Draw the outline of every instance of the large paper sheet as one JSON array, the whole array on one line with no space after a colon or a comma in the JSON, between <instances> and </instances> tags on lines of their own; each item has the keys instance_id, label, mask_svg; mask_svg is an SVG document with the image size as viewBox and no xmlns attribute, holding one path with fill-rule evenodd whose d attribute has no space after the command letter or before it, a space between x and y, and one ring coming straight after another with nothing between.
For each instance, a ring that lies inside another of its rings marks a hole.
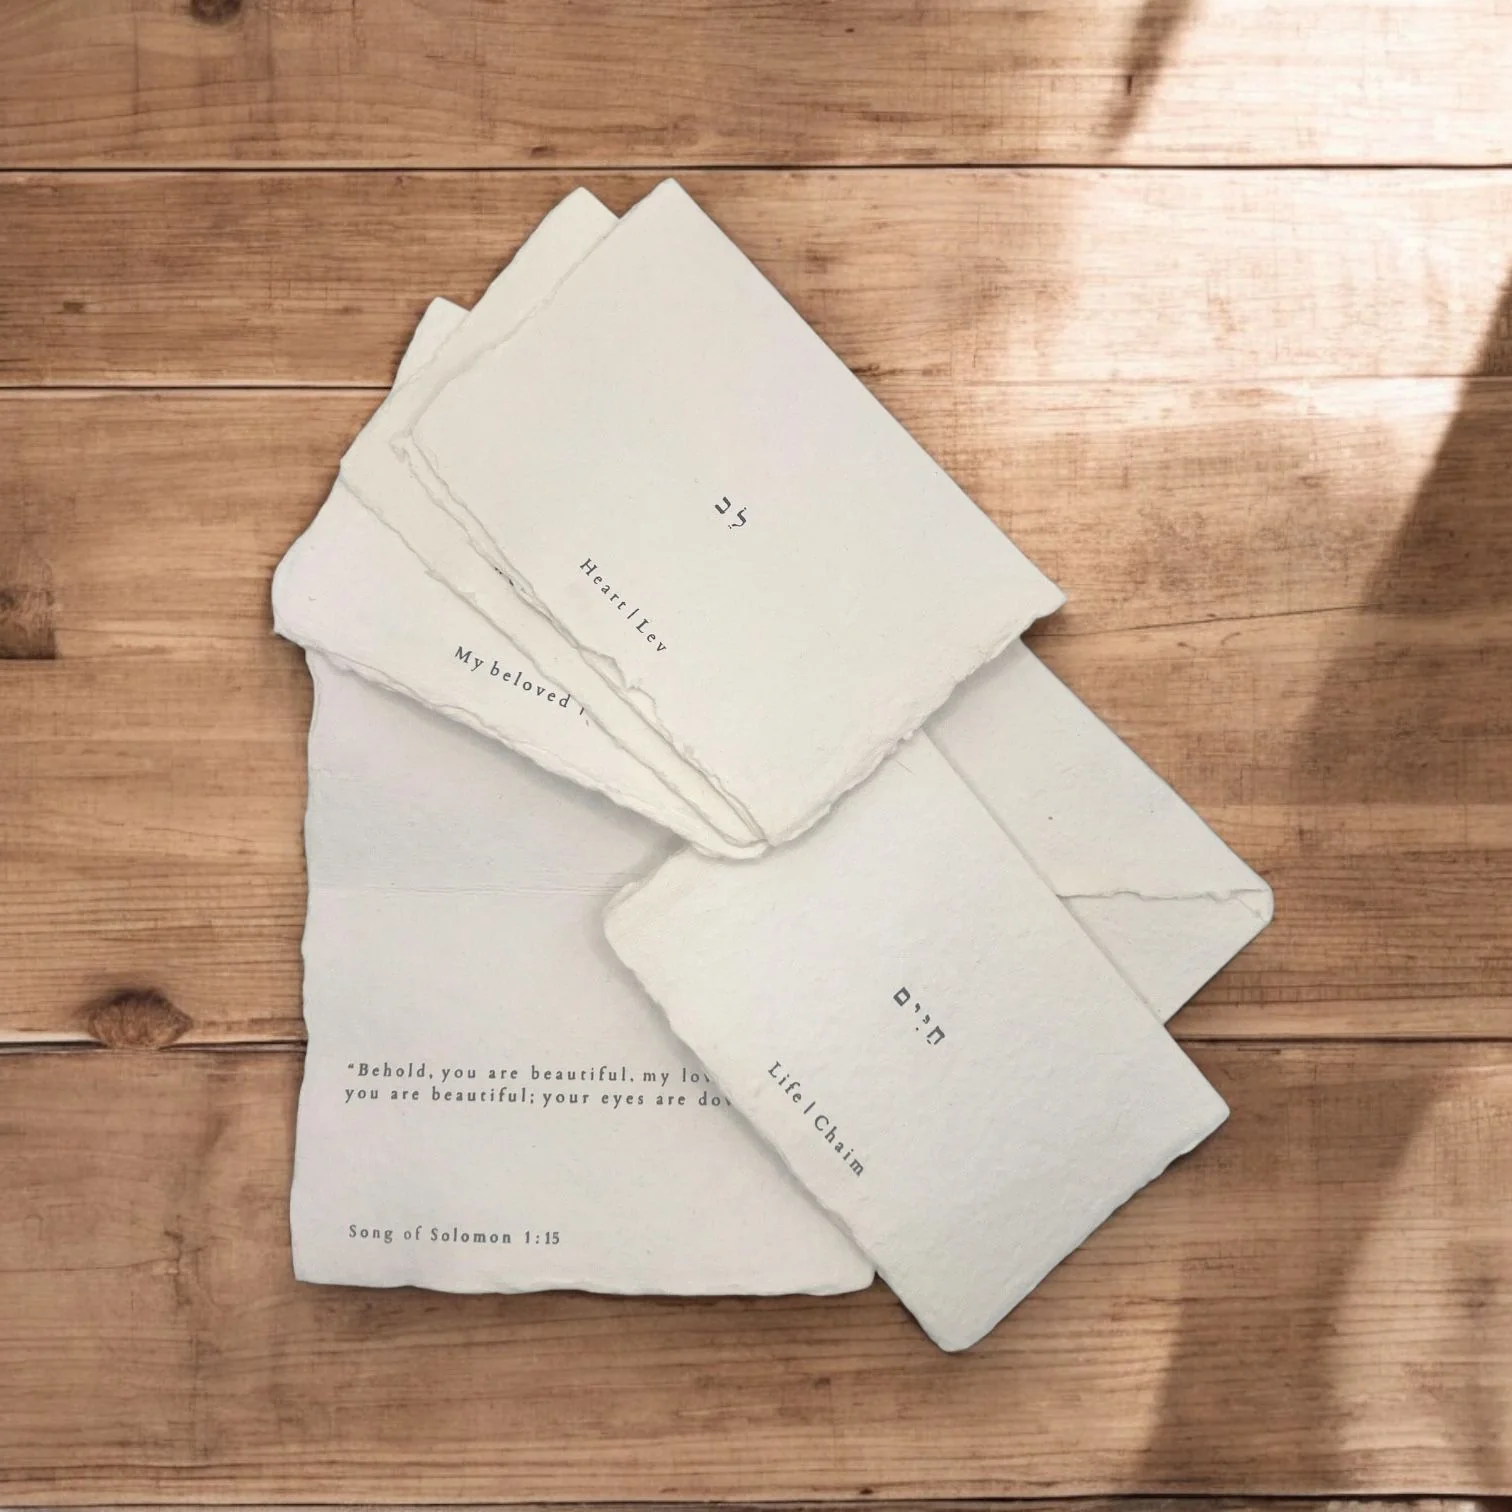
<instances>
[{"instance_id":1,"label":"large paper sheet","mask_svg":"<svg viewBox=\"0 0 1512 1512\"><path fill-rule=\"evenodd\" d=\"M483 738L311 655L317 697L310 737L304 1004L310 1042L300 1100L291 1217L296 1275L311 1282L502 1292L559 1288L674 1294L837 1292L867 1285L871 1268L745 1124L608 950L600 926L605 899L664 852L668 834Z\"/></svg>"}]
</instances>

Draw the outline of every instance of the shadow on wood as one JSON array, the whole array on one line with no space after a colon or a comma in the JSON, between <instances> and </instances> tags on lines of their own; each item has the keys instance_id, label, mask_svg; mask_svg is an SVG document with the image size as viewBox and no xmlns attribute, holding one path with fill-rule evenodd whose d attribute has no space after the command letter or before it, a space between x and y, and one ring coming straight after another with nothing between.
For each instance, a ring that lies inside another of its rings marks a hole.
<instances>
[{"instance_id":1,"label":"shadow on wood","mask_svg":"<svg viewBox=\"0 0 1512 1512\"><path fill-rule=\"evenodd\" d=\"M1109 154L1134 130L1151 98L1153 86L1169 48L1190 19L1194 0L1144 0L1132 26L1123 62L1124 96L1110 115L1103 131Z\"/></svg>"},{"instance_id":2,"label":"shadow on wood","mask_svg":"<svg viewBox=\"0 0 1512 1512\"><path fill-rule=\"evenodd\" d=\"M1237 1386L1232 1401L1215 1400L1211 1375L1196 1366L1239 1317L1240 1277L1218 1259L1218 1277L1191 1271L1177 1342L1168 1359L1162 1413L1146 1455L1147 1482L1182 1491L1211 1481L1203 1449L1220 1421L1240 1444L1286 1433L1306 1448L1279 1490L1329 1483L1353 1454L1341 1441L1355 1399L1408 1379L1408 1390L1432 1390L1413 1380L1409 1341L1390 1338L1388 1318L1373 1362L1340 1348L1355 1283L1382 1247L1436 1267L1435 1282L1451 1300L1437 1321L1450 1354L1469 1361L1506 1256L1473 1234L1395 1235L1379 1230L1384 1194L1397 1182L1434 1180L1435 1121L1450 1116L1406 1066L1399 1082L1385 1084L1393 1116L1366 1140L1344 1088L1323 1082L1300 1093L1307 1149L1274 1150L1273 1191L1288 1191L1287 1163L1307 1159L1321 1225L1332 1239L1303 1253L1271 1255L1270 1280L1289 1301L1292 1327L1268 1346L1286 1354L1287 1397L1265 1401ZM1477 805L1512 801L1512 776L1504 762L1474 760L1475 742L1506 739L1497 708L1468 708L1453 693L1453 660L1493 658L1512 687L1512 465L1504 416L1480 387L1471 383L1391 548L1376 567L1350 649L1325 676L1297 749L1297 795L1315 803ZM1512 1488L1512 1406L1497 1383L1484 1372L1459 1383L1455 1401L1442 1405L1446 1449L1460 1456L1460 1487L1501 1494ZM1466 623L1466 634L1452 640L1377 636L1383 620L1449 616ZM1502 362L1512 301L1509 281L1482 347L1477 377L1493 375ZM1467 990L1486 973L1506 976L1512 944L1512 905L1508 902L1501 955L1464 961ZM1502 894L1507 882L1505 858L1484 851L1482 886ZM1360 961L1360 970L1389 986L1393 962ZM1297 1434L1297 1423L1337 1424L1336 1433ZM1253 1214L1258 1246L1266 1243L1267 1216ZM1410 1273L1398 1277L1401 1288L1415 1288L1422 1278Z\"/></svg>"}]
</instances>

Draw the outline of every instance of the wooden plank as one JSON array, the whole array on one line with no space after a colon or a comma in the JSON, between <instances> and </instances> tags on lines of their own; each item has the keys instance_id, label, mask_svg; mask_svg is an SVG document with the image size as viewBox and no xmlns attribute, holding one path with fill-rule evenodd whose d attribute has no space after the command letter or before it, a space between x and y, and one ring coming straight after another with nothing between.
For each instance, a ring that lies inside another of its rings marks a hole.
<instances>
[{"instance_id":1,"label":"wooden plank","mask_svg":"<svg viewBox=\"0 0 1512 1512\"><path fill-rule=\"evenodd\" d=\"M1512 172L1045 172L689 173L684 181L849 363L871 381L933 378L955 390L970 382L1267 382L1301 378L1512 373L1512 318L1497 306L1512 243ZM439 292L470 302L544 212L581 177L562 173L369 174L46 174L1 176L0 384L229 383L385 384L425 302ZM619 211L654 184L656 175L587 175L586 183Z\"/></svg>"},{"instance_id":2,"label":"wooden plank","mask_svg":"<svg viewBox=\"0 0 1512 1512\"><path fill-rule=\"evenodd\" d=\"M1498 0L1340 0L1323 13L1301 1L1075 0L1045 8L1013 0L839 0L826 4L555 4L526 0L502 8L474 0L370 0L362 6L269 4L269 0L139 0L102 9L86 0L11 0L0 17L0 160L17 165L407 164L411 165L981 162L1504 163L1512 129L1504 82L1512 66L1512 29Z\"/></svg>"},{"instance_id":3,"label":"wooden plank","mask_svg":"<svg viewBox=\"0 0 1512 1512\"><path fill-rule=\"evenodd\" d=\"M1467 1497L1353 1498L1193 1497L1139 1497L1078 1498L1074 1512L1499 1512L1493 1501ZM465 1512L691 1512L727 1504L690 1502L492 1503L466 1503ZM1062 1499L890 1500L888 1512L1073 1512ZM322 1506L301 1502L302 1512L381 1512L464 1512L462 1503L446 1507L433 1502L423 1505L328 1503ZM765 1512L856 1512L876 1504L875 1500L765 1503L754 1504ZM187 1512L210 1512L211 1503L136 1504L136 1512ZM237 1504L240 1512L281 1512L274 1504ZM116 1508L79 1508L76 1512L117 1512Z\"/></svg>"},{"instance_id":4,"label":"wooden plank","mask_svg":"<svg viewBox=\"0 0 1512 1512\"><path fill-rule=\"evenodd\" d=\"M979 503L1071 596L1043 631L1052 636L1364 607L1419 614L1494 606L1512 597L1512 515L1504 508L1506 459L1512 454L1512 381L1335 381L1231 385L949 383L885 373L874 384L891 409ZM260 645L268 631L267 592L273 566L325 497L343 451L382 396L373 392L61 392L0 392L0 589L47 599L37 625L55 655L203 657Z\"/></svg>"},{"instance_id":5,"label":"wooden plank","mask_svg":"<svg viewBox=\"0 0 1512 1512\"><path fill-rule=\"evenodd\" d=\"M1123 1211L980 1347L958 1358L935 1351L881 1286L846 1299L632 1300L565 1294L503 1299L301 1287L289 1278L286 1201L298 1057L287 1052L0 1054L0 1163L8 1174L0 1216L0 1372L8 1385L0 1425L0 1499L16 1504L199 1500L654 1500L1034 1496L1157 1491L1375 1495L1441 1485L1466 1495L1512 1491L1512 1046L1201 1047L1197 1058L1235 1110L1228 1126Z\"/></svg>"},{"instance_id":6,"label":"wooden plank","mask_svg":"<svg viewBox=\"0 0 1512 1512\"><path fill-rule=\"evenodd\" d=\"M1504 505L1504 459L1512 445L1512 383L1480 380L1293 384L1235 389L1039 386L971 388L894 381L888 398L995 516L1070 590L1071 604L1038 639L1048 660L1274 883L1278 922L1176 1021L1183 1036L1512 1034L1512 725L1505 700L1512 681L1512 519ZM296 1038L303 893L300 835L308 690L297 652L270 636L266 591L274 563L320 502L340 451L374 400L372 394L22 394L0 401L0 582L47 594L53 659L0 664L0 1037L85 1037L97 1008L121 991L156 989L190 1019L191 1041Z\"/></svg>"}]
</instances>

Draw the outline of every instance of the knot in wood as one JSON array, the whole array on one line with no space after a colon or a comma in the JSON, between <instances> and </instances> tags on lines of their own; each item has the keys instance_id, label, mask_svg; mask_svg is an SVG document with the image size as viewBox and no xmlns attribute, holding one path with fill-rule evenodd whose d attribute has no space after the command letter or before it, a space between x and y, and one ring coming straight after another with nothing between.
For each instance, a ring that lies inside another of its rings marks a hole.
<instances>
[{"instance_id":1,"label":"knot in wood","mask_svg":"<svg viewBox=\"0 0 1512 1512\"><path fill-rule=\"evenodd\" d=\"M50 660L56 656L53 596L47 588L36 584L13 587L0 586L0 660Z\"/></svg>"},{"instance_id":2,"label":"knot in wood","mask_svg":"<svg viewBox=\"0 0 1512 1512\"><path fill-rule=\"evenodd\" d=\"M157 989L128 988L86 1010L86 1028L94 1038L107 1048L148 1049L163 1048L177 1041L194 1022Z\"/></svg>"},{"instance_id":3,"label":"knot in wood","mask_svg":"<svg viewBox=\"0 0 1512 1512\"><path fill-rule=\"evenodd\" d=\"M223 23L232 19L239 13L242 7L242 0L190 0L189 8L191 14L196 20L209 24Z\"/></svg>"}]
</instances>

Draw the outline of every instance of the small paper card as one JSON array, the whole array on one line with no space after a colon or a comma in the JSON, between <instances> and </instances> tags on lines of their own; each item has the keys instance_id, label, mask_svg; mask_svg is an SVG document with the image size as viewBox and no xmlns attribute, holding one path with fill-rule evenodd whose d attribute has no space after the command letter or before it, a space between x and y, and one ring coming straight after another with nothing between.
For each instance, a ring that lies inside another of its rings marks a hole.
<instances>
[{"instance_id":1,"label":"small paper card","mask_svg":"<svg viewBox=\"0 0 1512 1512\"><path fill-rule=\"evenodd\" d=\"M825 1207L837 1216L937 1344L960 1350L981 1337L1120 1204L1223 1122L1226 1106L926 738L917 737L810 834L753 865L726 864L685 851L616 897L606 915L607 938L725 1091Z\"/></svg>"},{"instance_id":2,"label":"small paper card","mask_svg":"<svg viewBox=\"0 0 1512 1512\"><path fill-rule=\"evenodd\" d=\"M664 852L667 834L458 726L311 656L317 696L309 743L310 786L306 833L310 895L304 949L309 1048L300 1100L291 1218L296 1274L305 1281L466 1291L588 1290L674 1294L840 1292L868 1285L871 1267L738 1116L605 946L600 920L605 899Z\"/></svg>"},{"instance_id":3,"label":"small paper card","mask_svg":"<svg viewBox=\"0 0 1512 1512\"><path fill-rule=\"evenodd\" d=\"M552 619L612 688L770 844L799 835L945 701L955 686L1063 598L913 440L689 197L668 180L608 231L525 321L443 384L410 426L411 440L517 592Z\"/></svg>"}]
</instances>

